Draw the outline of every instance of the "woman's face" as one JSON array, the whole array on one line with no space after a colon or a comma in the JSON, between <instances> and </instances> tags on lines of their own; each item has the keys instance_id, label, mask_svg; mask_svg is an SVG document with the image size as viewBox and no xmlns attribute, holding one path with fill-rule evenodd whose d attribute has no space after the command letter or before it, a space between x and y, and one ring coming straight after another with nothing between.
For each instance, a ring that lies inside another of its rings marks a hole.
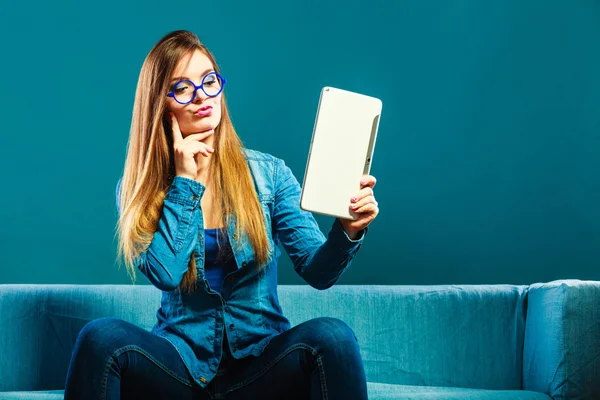
<instances>
[{"instance_id":1,"label":"woman's face","mask_svg":"<svg viewBox=\"0 0 600 400\"><path fill-rule=\"evenodd\" d=\"M205 94L203 90L199 88L196 92L194 100L186 104L180 104L172 97L167 97L167 107L169 111L173 112L176 118L183 136L201 132L216 128L220 122L221 116L221 98L223 91L214 97L210 97ZM183 57L176 67L170 82L169 91L173 90L178 80L183 79L191 80L197 86L201 84L204 77L209 73L214 71L214 66L208 57L199 50L195 50L187 67L185 65L187 58ZM214 81L215 75L214 74L206 79L205 90L210 93L210 82ZM185 90L194 90L189 87Z\"/></svg>"}]
</instances>

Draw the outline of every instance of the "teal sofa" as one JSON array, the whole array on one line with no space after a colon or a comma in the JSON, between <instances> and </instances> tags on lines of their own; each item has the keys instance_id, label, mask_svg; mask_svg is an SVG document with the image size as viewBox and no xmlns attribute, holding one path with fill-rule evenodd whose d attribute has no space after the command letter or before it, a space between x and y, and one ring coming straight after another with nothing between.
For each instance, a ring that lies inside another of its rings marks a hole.
<instances>
[{"instance_id":1,"label":"teal sofa","mask_svg":"<svg viewBox=\"0 0 600 400\"><path fill-rule=\"evenodd\" d=\"M600 399L600 282L566 280L528 286L506 285L377 286L337 285L321 292L308 286L279 286L279 295L283 311L294 325L316 316L330 316L340 318L353 328L359 341L367 378L370 399ZM0 399L62 399L62 391L73 345L80 329L89 321L101 317L111 316L127 320L147 329L153 325L161 293L150 285L0 285Z\"/></svg>"}]
</instances>

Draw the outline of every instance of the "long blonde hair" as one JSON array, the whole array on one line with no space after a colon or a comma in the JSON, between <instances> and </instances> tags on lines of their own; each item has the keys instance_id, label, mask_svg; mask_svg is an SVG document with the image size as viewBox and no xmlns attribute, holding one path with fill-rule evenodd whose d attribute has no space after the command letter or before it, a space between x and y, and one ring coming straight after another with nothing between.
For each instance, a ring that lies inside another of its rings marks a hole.
<instances>
[{"instance_id":1,"label":"long blonde hair","mask_svg":"<svg viewBox=\"0 0 600 400\"><path fill-rule=\"evenodd\" d=\"M167 94L171 77L178 62L198 49L211 60L215 71L219 72L215 58L193 32L178 30L167 34L155 44L144 61L137 84L126 157L118 200L120 211L116 232L118 239L118 260L123 259L131 280L135 282L136 270L135 259L148 248L157 229L165 197L175 175L171 127L167 112ZM235 215L237 241L231 243L232 247L239 245L242 231L248 236L258 268L262 268L267 263L270 252L270 247L265 221L249 168L244 157L244 147L232 124L223 92L221 99L221 121L215 131L215 140L208 180L212 186L218 220L229 226L231 216ZM195 290L197 277L194 251L179 288L189 292Z\"/></svg>"}]
</instances>

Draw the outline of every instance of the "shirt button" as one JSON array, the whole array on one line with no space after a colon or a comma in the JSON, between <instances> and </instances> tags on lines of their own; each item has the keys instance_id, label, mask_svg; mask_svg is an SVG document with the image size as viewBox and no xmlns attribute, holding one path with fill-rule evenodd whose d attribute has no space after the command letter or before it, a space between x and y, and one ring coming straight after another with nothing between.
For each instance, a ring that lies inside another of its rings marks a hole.
<instances>
[{"instance_id":1,"label":"shirt button","mask_svg":"<svg viewBox=\"0 0 600 400\"><path fill-rule=\"evenodd\" d=\"M206 378L202 377L200 377L200 381L203 383L206 383L207 382Z\"/></svg>"},{"instance_id":2,"label":"shirt button","mask_svg":"<svg viewBox=\"0 0 600 400\"><path fill-rule=\"evenodd\" d=\"M234 324L231 324L230 327L230 329L233 329L234 328Z\"/></svg>"},{"instance_id":3,"label":"shirt button","mask_svg":"<svg viewBox=\"0 0 600 400\"><path fill-rule=\"evenodd\" d=\"M244 267L248 264L247 263L245 260L242 264L243 268Z\"/></svg>"},{"instance_id":4,"label":"shirt button","mask_svg":"<svg viewBox=\"0 0 600 400\"><path fill-rule=\"evenodd\" d=\"M233 234L232 238L235 240L237 240L238 236L237 234Z\"/></svg>"},{"instance_id":5,"label":"shirt button","mask_svg":"<svg viewBox=\"0 0 600 400\"><path fill-rule=\"evenodd\" d=\"M191 199L191 200L195 200L198 198L196 196L192 196Z\"/></svg>"}]
</instances>

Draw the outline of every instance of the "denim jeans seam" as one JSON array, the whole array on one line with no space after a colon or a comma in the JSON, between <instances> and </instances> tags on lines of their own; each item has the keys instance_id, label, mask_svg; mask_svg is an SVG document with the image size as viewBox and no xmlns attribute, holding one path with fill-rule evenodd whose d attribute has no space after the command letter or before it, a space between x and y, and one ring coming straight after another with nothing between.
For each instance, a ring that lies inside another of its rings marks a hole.
<instances>
[{"instance_id":1,"label":"denim jeans seam","mask_svg":"<svg viewBox=\"0 0 600 400\"><path fill-rule=\"evenodd\" d=\"M225 395L246 385L251 383L265 373L271 368L278 362L286 356L293 351L297 349L305 349L310 351L314 356L317 352L312 347L304 343L296 343L284 351L276 358L264 368L259 372L252 377L245 380L239 383L233 387L228 390Z\"/></svg>"},{"instance_id":2,"label":"denim jeans seam","mask_svg":"<svg viewBox=\"0 0 600 400\"><path fill-rule=\"evenodd\" d=\"M322 361L322 357L320 354L317 358L317 364L319 371L321 384L322 398L323 400L327 400L328 396L327 388L326 384L325 373Z\"/></svg>"},{"instance_id":3,"label":"denim jeans seam","mask_svg":"<svg viewBox=\"0 0 600 400\"><path fill-rule=\"evenodd\" d=\"M188 382L183 378L179 376L163 364L161 363L140 347L136 345L126 345L114 351L110 358L105 368L103 379L102 389L102 393L101 398L104 399L109 368L113 363L115 358L127 351L135 351L145 356L146 357L157 366L163 370L172 377L183 384L189 387L193 387L191 383Z\"/></svg>"},{"instance_id":4,"label":"denim jeans seam","mask_svg":"<svg viewBox=\"0 0 600 400\"><path fill-rule=\"evenodd\" d=\"M111 355L105 367L102 381L101 388L100 398L101 400L105 400L106 398L106 389L108 377L108 372L113 362L113 355Z\"/></svg>"}]
</instances>

